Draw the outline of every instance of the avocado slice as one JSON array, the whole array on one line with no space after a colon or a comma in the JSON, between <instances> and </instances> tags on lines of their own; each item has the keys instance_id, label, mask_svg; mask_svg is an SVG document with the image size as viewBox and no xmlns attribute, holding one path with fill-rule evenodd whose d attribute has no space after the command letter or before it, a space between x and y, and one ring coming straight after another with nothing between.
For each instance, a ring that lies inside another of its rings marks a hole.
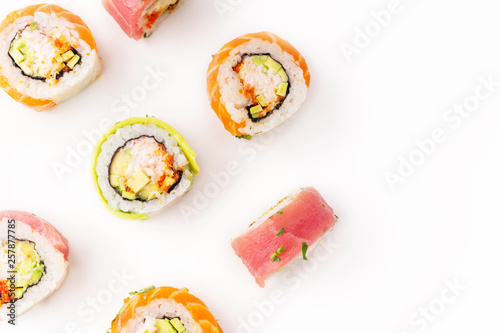
<instances>
[{"instance_id":1,"label":"avocado slice","mask_svg":"<svg viewBox=\"0 0 500 333\"><path fill-rule=\"evenodd\" d=\"M131 158L131 154L129 149L125 150L126 151L120 150L114 154L116 155L112 158L112 162L110 166L110 175L117 175L121 176L125 174L125 172L128 167Z\"/></svg>"},{"instance_id":2,"label":"avocado slice","mask_svg":"<svg viewBox=\"0 0 500 333\"><path fill-rule=\"evenodd\" d=\"M180 333L186 332L186 329L182 323L179 318L173 318L175 319L171 319L170 322L175 329Z\"/></svg>"},{"instance_id":3,"label":"avocado slice","mask_svg":"<svg viewBox=\"0 0 500 333\"><path fill-rule=\"evenodd\" d=\"M282 68L281 64L273 59L273 58L270 57L269 56L264 65L269 68L275 72L277 72Z\"/></svg>"},{"instance_id":4,"label":"avocado slice","mask_svg":"<svg viewBox=\"0 0 500 333\"><path fill-rule=\"evenodd\" d=\"M132 200L136 200L136 195L134 193L126 192L128 191L123 191L121 194L121 196L125 199Z\"/></svg>"},{"instance_id":5,"label":"avocado slice","mask_svg":"<svg viewBox=\"0 0 500 333\"><path fill-rule=\"evenodd\" d=\"M24 256L23 260L19 262L16 268L17 275L16 288L14 296L17 299L21 298L28 287L38 284L45 272L45 266L41 260L41 258L36 250L34 243L27 241L20 241L16 243L17 253L22 253Z\"/></svg>"},{"instance_id":6,"label":"avocado slice","mask_svg":"<svg viewBox=\"0 0 500 333\"><path fill-rule=\"evenodd\" d=\"M157 329L156 333L176 333L178 332L172 325L169 320L170 319L156 319L156 325Z\"/></svg>"},{"instance_id":7,"label":"avocado slice","mask_svg":"<svg viewBox=\"0 0 500 333\"><path fill-rule=\"evenodd\" d=\"M288 83L287 82L283 82L280 86L276 94L283 97L286 96L287 91L288 87Z\"/></svg>"},{"instance_id":8,"label":"avocado slice","mask_svg":"<svg viewBox=\"0 0 500 333\"><path fill-rule=\"evenodd\" d=\"M255 106L254 106L250 108L250 112L252 116L253 116L263 111L263 109L261 105L260 104Z\"/></svg>"},{"instance_id":9,"label":"avocado slice","mask_svg":"<svg viewBox=\"0 0 500 333\"><path fill-rule=\"evenodd\" d=\"M263 107L267 107L268 105L266 100L264 96L262 95L258 95L256 98L261 106Z\"/></svg>"},{"instance_id":10,"label":"avocado slice","mask_svg":"<svg viewBox=\"0 0 500 333\"><path fill-rule=\"evenodd\" d=\"M140 199L145 201L153 199L154 197L159 195L160 194L160 189L158 185L153 183L149 183L138 192L137 195Z\"/></svg>"},{"instance_id":11,"label":"avocado slice","mask_svg":"<svg viewBox=\"0 0 500 333\"><path fill-rule=\"evenodd\" d=\"M80 60L80 56L76 55L74 55L68 63L67 61L67 66L71 69L73 69L79 61Z\"/></svg>"},{"instance_id":12,"label":"avocado slice","mask_svg":"<svg viewBox=\"0 0 500 333\"><path fill-rule=\"evenodd\" d=\"M285 68L282 68L278 70L278 73L280 76L284 81L288 82L289 79L287 74L284 69Z\"/></svg>"},{"instance_id":13,"label":"avocado slice","mask_svg":"<svg viewBox=\"0 0 500 333\"><path fill-rule=\"evenodd\" d=\"M134 194L139 192L142 188L148 184L151 180L147 174L145 174L143 170L139 169L135 173L126 183L127 186L131 189Z\"/></svg>"},{"instance_id":14,"label":"avocado slice","mask_svg":"<svg viewBox=\"0 0 500 333\"><path fill-rule=\"evenodd\" d=\"M25 46L21 47L20 46L19 50L23 55L27 55L30 49L29 47Z\"/></svg>"},{"instance_id":15,"label":"avocado slice","mask_svg":"<svg viewBox=\"0 0 500 333\"><path fill-rule=\"evenodd\" d=\"M165 188L174 184L177 181L174 178L170 177L166 177L163 182L162 187L163 188Z\"/></svg>"},{"instance_id":16,"label":"avocado slice","mask_svg":"<svg viewBox=\"0 0 500 333\"><path fill-rule=\"evenodd\" d=\"M27 65L25 61L21 61L23 62L18 63L18 65L26 75L30 76L34 74L34 71L29 67Z\"/></svg>"},{"instance_id":17,"label":"avocado slice","mask_svg":"<svg viewBox=\"0 0 500 333\"><path fill-rule=\"evenodd\" d=\"M121 177L117 175L110 175L110 185L113 187L120 187L121 183Z\"/></svg>"},{"instance_id":18,"label":"avocado slice","mask_svg":"<svg viewBox=\"0 0 500 333\"><path fill-rule=\"evenodd\" d=\"M252 57L252 61L258 65L264 65L268 59L270 57L266 55L255 55L253 56Z\"/></svg>"},{"instance_id":19,"label":"avocado slice","mask_svg":"<svg viewBox=\"0 0 500 333\"><path fill-rule=\"evenodd\" d=\"M68 61L69 59L73 58L75 54L74 53L72 50L70 50L68 51L63 54L62 53L62 57L64 61Z\"/></svg>"},{"instance_id":20,"label":"avocado slice","mask_svg":"<svg viewBox=\"0 0 500 333\"><path fill-rule=\"evenodd\" d=\"M25 57L18 49L14 49L14 48L8 51L10 55L17 64L21 63L25 58Z\"/></svg>"},{"instance_id":21,"label":"avocado slice","mask_svg":"<svg viewBox=\"0 0 500 333\"><path fill-rule=\"evenodd\" d=\"M12 48L19 49L25 46L26 46L26 40L23 38L17 38L19 39L15 40L11 46Z\"/></svg>"},{"instance_id":22,"label":"avocado slice","mask_svg":"<svg viewBox=\"0 0 500 333\"><path fill-rule=\"evenodd\" d=\"M60 64L64 63L64 60L62 56L60 55L55 58L56 62Z\"/></svg>"}]
</instances>

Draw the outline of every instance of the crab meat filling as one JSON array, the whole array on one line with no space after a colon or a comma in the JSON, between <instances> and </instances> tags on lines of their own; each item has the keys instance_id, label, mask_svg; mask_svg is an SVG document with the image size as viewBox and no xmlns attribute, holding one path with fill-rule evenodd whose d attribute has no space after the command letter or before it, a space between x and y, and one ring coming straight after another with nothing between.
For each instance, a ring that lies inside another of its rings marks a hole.
<instances>
[{"instance_id":1,"label":"crab meat filling","mask_svg":"<svg viewBox=\"0 0 500 333\"><path fill-rule=\"evenodd\" d=\"M150 201L158 198L165 192L170 193L178 184L182 177L182 170L173 168L174 156L169 153L164 145L153 138L149 136L143 136L127 141L114 155L109 168L109 178L110 184L121 197L128 200Z\"/></svg>"},{"instance_id":2,"label":"crab meat filling","mask_svg":"<svg viewBox=\"0 0 500 333\"><path fill-rule=\"evenodd\" d=\"M258 122L271 114L274 110L278 110L286 98L290 90L289 78L287 73L280 63L267 54L257 54L253 55L243 55L241 61L234 68L242 84L241 92L248 101L247 108L250 119L254 122Z\"/></svg>"},{"instance_id":3,"label":"crab meat filling","mask_svg":"<svg viewBox=\"0 0 500 333\"><path fill-rule=\"evenodd\" d=\"M8 52L10 57L14 63L20 70L23 75L35 79L55 83L66 73L74 70L76 66L81 63L81 56L77 51L66 39L60 32L47 33L35 21L18 32L12 41Z\"/></svg>"}]
</instances>

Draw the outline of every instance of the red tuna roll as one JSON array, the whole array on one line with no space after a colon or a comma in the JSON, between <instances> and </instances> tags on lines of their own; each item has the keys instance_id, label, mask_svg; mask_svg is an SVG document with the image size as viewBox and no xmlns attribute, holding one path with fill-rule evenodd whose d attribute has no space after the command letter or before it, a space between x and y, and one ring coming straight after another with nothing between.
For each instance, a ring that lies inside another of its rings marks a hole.
<instances>
[{"instance_id":1,"label":"red tuna roll","mask_svg":"<svg viewBox=\"0 0 500 333\"><path fill-rule=\"evenodd\" d=\"M103 0L103 6L111 15L129 37L139 40L150 36L173 10L178 6L180 0Z\"/></svg>"},{"instance_id":2,"label":"red tuna roll","mask_svg":"<svg viewBox=\"0 0 500 333\"><path fill-rule=\"evenodd\" d=\"M68 258L69 252L68 240L53 226L48 222L30 213L15 211L1 211L0 216L0 321L8 320L10 322L36 305L54 292L61 286L66 276L69 264Z\"/></svg>"},{"instance_id":3,"label":"red tuna roll","mask_svg":"<svg viewBox=\"0 0 500 333\"><path fill-rule=\"evenodd\" d=\"M283 199L256 221L251 224L247 232L233 240L232 246L237 256L239 256L260 287L264 287L266 279L274 273L282 269L300 255L306 260L307 250L323 238L327 232L331 231L338 220L332 209L325 201L319 192L312 186L294 191Z\"/></svg>"}]
</instances>

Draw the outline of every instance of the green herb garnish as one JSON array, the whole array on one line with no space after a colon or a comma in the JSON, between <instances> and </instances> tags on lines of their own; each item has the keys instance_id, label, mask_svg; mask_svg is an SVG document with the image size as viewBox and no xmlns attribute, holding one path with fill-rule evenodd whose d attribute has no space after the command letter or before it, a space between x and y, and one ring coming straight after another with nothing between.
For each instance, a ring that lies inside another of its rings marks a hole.
<instances>
[{"instance_id":1,"label":"green herb garnish","mask_svg":"<svg viewBox=\"0 0 500 333\"><path fill-rule=\"evenodd\" d=\"M284 246L283 246L279 248L276 252L272 254L270 258L274 261L272 262L281 261L283 260L277 256L281 255L280 254L286 251Z\"/></svg>"},{"instance_id":2,"label":"green herb garnish","mask_svg":"<svg viewBox=\"0 0 500 333\"><path fill-rule=\"evenodd\" d=\"M307 249L308 251L308 246L306 242L302 242L302 252L303 260L306 260L307 262L308 258L306 257Z\"/></svg>"},{"instance_id":3,"label":"green herb garnish","mask_svg":"<svg viewBox=\"0 0 500 333\"><path fill-rule=\"evenodd\" d=\"M282 213L283 215L283 211L281 209L278 213L281 215Z\"/></svg>"},{"instance_id":4,"label":"green herb garnish","mask_svg":"<svg viewBox=\"0 0 500 333\"><path fill-rule=\"evenodd\" d=\"M325 207L326 207L325 203L323 203L322 206Z\"/></svg>"},{"instance_id":5,"label":"green herb garnish","mask_svg":"<svg viewBox=\"0 0 500 333\"><path fill-rule=\"evenodd\" d=\"M285 228L283 228L279 230L276 234L277 235L283 235L285 231Z\"/></svg>"},{"instance_id":6,"label":"green herb garnish","mask_svg":"<svg viewBox=\"0 0 500 333\"><path fill-rule=\"evenodd\" d=\"M30 29L33 30L36 28L37 24L36 20L35 22L31 23L30 25Z\"/></svg>"},{"instance_id":7,"label":"green herb garnish","mask_svg":"<svg viewBox=\"0 0 500 333\"><path fill-rule=\"evenodd\" d=\"M244 135L240 136L236 136L236 138L241 139L251 140L252 138L252 136L250 135Z\"/></svg>"},{"instance_id":8,"label":"green herb garnish","mask_svg":"<svg viewBox=\"0 0 500 333\"><path fill-rule=\"evenodd\" d=\"M334 214L334 215L338 220L338 216Z\"/></svg>"},{"instance_id":9,"label":"green herb garnish","mask_svg":"<svg viewBox=\"0 0 500 333\"><path fill-rule=\"evenodd\" d=\"M147 293L156 288L154 285L148 287L138 291L128 293L131 295L137 295Z\"/></svg>"}]
</instances>

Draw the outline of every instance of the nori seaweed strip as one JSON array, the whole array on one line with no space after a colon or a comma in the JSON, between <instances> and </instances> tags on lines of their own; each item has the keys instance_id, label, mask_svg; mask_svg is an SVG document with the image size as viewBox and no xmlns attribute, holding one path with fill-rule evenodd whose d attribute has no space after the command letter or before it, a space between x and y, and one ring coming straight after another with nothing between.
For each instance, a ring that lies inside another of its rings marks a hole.
<instances>
[{"instance_id":1,"label":"nori seaweed strip","mask_svg":"<svg viewBox=\"0 0 500 333\"><path fill-rule=\"evenodd\" d=\"M171 193L171 191L173 191L175 187L179 184L181 180L183 175L183 171L182 170L178 170L179 176L178 180L173 184L171 186L167 192L167 193Z\"/></svg>"}]
</instances>

